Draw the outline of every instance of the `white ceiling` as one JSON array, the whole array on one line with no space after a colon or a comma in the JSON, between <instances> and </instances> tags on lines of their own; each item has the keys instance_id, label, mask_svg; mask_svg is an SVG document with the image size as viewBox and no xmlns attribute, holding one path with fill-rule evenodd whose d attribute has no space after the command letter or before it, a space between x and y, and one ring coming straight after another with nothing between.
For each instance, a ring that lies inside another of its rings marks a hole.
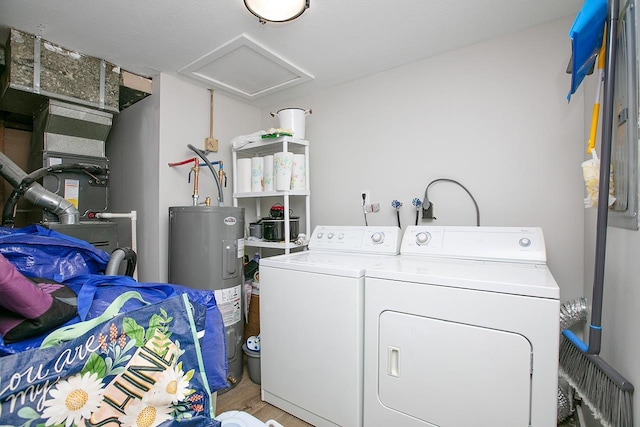
<instances>
[{"instance_id":1,"label":"white ceiling","mask_svg":"<svg viewBox=\"0 0 640 427\"><path fill-rule=\"evenodd\" d=\"M12 27L24 32L41 35L43 39L80 53L104 59L134 73L149 76L162 72L186 78L177 72L242 34L314 78L306 82L246 101L259 107L266 107L384 70L416 61L463 46L476 43L563 17L575 17L584 1L576 0L311 0L310 8L297 20L289 23L261 25L239 0L0 0L0 45L8 36L7 28ZM208 85L198 80L193 80L197 84Z\"/></svg>"}]
</instances>

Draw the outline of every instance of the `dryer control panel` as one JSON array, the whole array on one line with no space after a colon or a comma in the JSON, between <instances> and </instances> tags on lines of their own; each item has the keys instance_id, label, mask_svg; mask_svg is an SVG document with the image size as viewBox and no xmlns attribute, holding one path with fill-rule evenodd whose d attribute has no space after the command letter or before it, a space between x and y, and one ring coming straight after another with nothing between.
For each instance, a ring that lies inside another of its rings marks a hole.
<instances>
[{"instance_id":1,"label":"dryer control panel","mask_svg":"<svg viewBox=\"0 0 640 427\"><path fill-rule=\"evenodd\" d=\"M309 250L322 250L336 252L343 252L367 254L394 255L398 255L402 236L400 228L391 226L317 226L313 232L308 245Z\"/></svg>"},{"instance_id":2,"label":"dryer control panel","mask_svg":"<svg viewBox=\"0 0 640 427\"><path fill-rule=\"evenodd\" d=\"M401 244L401 255L434 256L450 258L515 262L546 263L546 249L542 229L537 227L475 227L443 226L409 226L405 231Z\"/></svg>"}]
</instances>

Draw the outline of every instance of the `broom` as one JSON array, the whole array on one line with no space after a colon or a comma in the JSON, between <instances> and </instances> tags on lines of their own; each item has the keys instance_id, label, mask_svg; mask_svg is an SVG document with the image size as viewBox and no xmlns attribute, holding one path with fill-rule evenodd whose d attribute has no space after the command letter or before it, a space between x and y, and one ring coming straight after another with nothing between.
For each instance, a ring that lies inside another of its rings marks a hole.
<instances>
[{"instance_id":1,"label":"broom","mask_svg":"<svg viewBox=\"0 0 640 427\"><path fill-rule=\"evenodd\" d=\"M619 0L608 0L606 35L607 42L604 93L600 178L597 210L595 264L591 317L588 345L581 340L570 330L564 330L560 350L560 374L573 388L604 426L619 427L629 427L633 426L632 401L633 385L599 356L601 344L601 324L607 227L612 134L613 130L613 106L617 26L619 7Z\"/></svg>"},{"instance_id":2,"label":"broom","mask_svg":"<svg viewBox=\"0 0 640 427\"><path fill-rule=\"evenodd\" d=\"M596 92L596 99L593 106L590 134L588 143L587 154L591 154L591 159L587 160L582 163L583 176L587 192L587 196L584 200L585 208L593 207L597 207L598 201L598 192L600 168L600 160L595 149L600 106L602 83L604 79L606 36L606 31L603 31L603 38L600 50L599 50L597 59L598 69L598 76ZM612 191L610 187L609 191L610 195L609 202L609 206L616 198L611 196Z\"/></svg>"}]
</instances>

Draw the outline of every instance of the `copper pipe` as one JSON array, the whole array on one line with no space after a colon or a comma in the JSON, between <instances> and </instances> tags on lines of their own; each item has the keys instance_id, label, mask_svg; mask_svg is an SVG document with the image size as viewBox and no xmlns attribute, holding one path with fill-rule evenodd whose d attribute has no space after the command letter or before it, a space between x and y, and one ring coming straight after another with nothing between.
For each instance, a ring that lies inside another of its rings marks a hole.
<instances>
[{"instance_id":1,"label":"copper pipe","mask_svg":"<svg viewBox=\"0 0 640 427\"><path fill-rule=\"evenodd\" d=\"M192 170L194 172L194 176L193 199L193 206L197 206L198 204L198 197L199 199L198 190L199 169L199 165L197 159L194 159L194 168L193 166Z\"/></svg>"}]
</instances>

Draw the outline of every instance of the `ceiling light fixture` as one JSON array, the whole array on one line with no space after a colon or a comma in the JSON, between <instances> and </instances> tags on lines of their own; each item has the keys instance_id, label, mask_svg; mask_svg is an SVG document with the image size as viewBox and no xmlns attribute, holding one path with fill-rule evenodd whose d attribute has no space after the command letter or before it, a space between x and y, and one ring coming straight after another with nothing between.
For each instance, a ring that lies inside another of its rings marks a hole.
<instances>
[{"instance_id":1,"label":"ceiling light fixture","mask_svg":"<svg viewBox=\"0 0 640 427\"><path fill-rule=\"evenodd\" d=\"M245 5L249 11L259 19L260 23L264 24L267 22L285 22L293 20L300 16L310 5L310 0L244 0Z\"/></svg>"}]
</instances>

